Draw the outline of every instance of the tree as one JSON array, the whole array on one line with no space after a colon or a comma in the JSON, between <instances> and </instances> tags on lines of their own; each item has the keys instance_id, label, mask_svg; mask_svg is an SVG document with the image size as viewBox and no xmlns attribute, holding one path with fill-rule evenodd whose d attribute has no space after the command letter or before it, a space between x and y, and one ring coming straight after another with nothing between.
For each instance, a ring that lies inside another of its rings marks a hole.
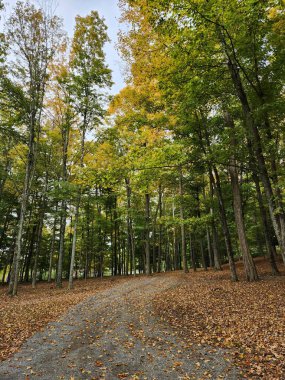
<instances>
[{"instance_id":1,"label":"tree","mask_svg":"<svg viewBox=\"0 0 285 380\"><path fill-rule=\"evenodd\" d=\"M25 98L25 123L27 130L28 150L26 166L26 172L24 184L20 202L21 206L16 243L9 286L9 293L16 296L19 271L19 262L21 257L22 247L22 238L24 223L35 162L36 148L36 142L40 133L44 98L48 79L48 67L55 54L59 41L62 36L60 20L55 16L51 16L44 14L42 10L36 8L27 2L27 3L18 2L8 23L8 37L9 45L12 50L13 54L18 59L12 64L14 77L16 82L20 83L23 89Z\"/></svg>"},{"instance_id":2,"label":"tree","mask_svg":"<svg viewBox=\"0 0 285 380\"><path fill-rule=\"evenodd\" d=\"M92 11L90 15L84 18L79 16L76 19L76 25L71 50L70 64L72 76L73 96L73 105L80 120L79 125L81 136L80 171L82 171L84 167L85 145L86 133L97 125L101 123L104 112L104 100L105 102L104 90L111 85L111 72L105 62L104 45L109 40L106 32L107 28L104 22L96 11ZM79 185L78 195L76 203L72 250L69 275L69 288L72 289L73 275L73 270L75 257L77 232L77 228L81 198L82 186ZM61 278L60 261L63 259L60 257L59 263L57 285L61 287Z\"/></svg>"},{"instance_id":3,"label":"tree","mask_svg":"<svg viewBox=\"0 0 285 380\"><path fill-rule=\"evenodd\" d=\"M155 79L167 105L167 112L176 118L176 135L182 130L188 128L189 142L196 149L200 146L202 150L202 158L206 161L210 177L210 186L214 187L219 206L222 227L232 270L232 279L237 279L234 266L234 255L228 219L228 212L220 177L223 172L221 165L228 165L231 159L227 146L228 141L222 142L228 133L222 125L224 107L229 105L235 109L234 118L244 127L239 142L251 147L251 159L255 160L258 174L262 182L273 227L283 257L284 214L283 210L282 185L279 177L281 160L278 155L270 156L268 148L280 131L280 120L279 115L274 119L271 107L274 103L279 111L278 101L281 95L282 81L273 83L273 78L281 80L283 69L280 65L283 49L276 35L284 21L279 2L271 0L270 4L234 1L230 3L223 0L202 2L174 0L169 2L154 0L147 2L142 0L132 1L121 1L124 10L123 19L132 25L130 32L122 36L122 51L131 63L134 82L143 77ZM251 256L245 248L245 256L249 258L245 268L248 279L256 278ZM244 228L244 217L241 212L237 227L239 238ZM237 211L238 186L235 186L234 204ZM249 165L247 161L249 152L247 152L240 165ZM236 173L231 170L232 184L238 185L233 177Z\"/></svg>"},{"instance_id":4,"label":"tree","mask_svg":"<svg viewBox=\"0 0 285 380\"><path fill-rule=\"evenodd\" d=\"M0 64L1 70L3 69L2 66L4 59L6 50L5 37L3 33L0 33ZM3 1L1 0L0 3L0 13L3 10L4 6Z\"/></svg>"}]
</instances>

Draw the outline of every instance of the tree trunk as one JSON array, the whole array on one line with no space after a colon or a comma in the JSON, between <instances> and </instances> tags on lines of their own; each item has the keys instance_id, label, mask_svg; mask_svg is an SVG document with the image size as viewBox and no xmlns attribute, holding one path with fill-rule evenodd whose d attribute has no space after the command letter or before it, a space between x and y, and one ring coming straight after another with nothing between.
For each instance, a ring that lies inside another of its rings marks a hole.
<instances>
[{"instance_id":1,"label":"tree trunk","mask_svg":"<svg viewBox=\"0 0 285 380\"><path fill-rule=\"evenodd\" d=\"M214 260L214 268L217 270L222 270L222 269L219 252L218 247L218 236L216 227L215 222L215 220L212 220L212 241Z\"/></svg>"},{"instance_id":2,"label":"tree trunk","mask_svg":"<svg viewBox=\"0 0 285 380\"><path fill-rule=\"evenodd\" d=\"M24 224L30 189L33 173L35 158L35 116L32 112L31 119L30 133L29 137L28 154L24 186L21 198L20 207L20 216L18 224L18 229L12 267L11 269L9 286L8 293L13 296L17 295L18 284L19 270L21 257L22 245L22 239Z\"/></svg>"},{"instance_id":3,"label":"tree trunk","mask_svg":"<svg viewBox=\"0 0 285 380\"><path fill-rule=\"evenodd\" d=\"M157 272L157 254L156 237L156 227L154 223L152 234L152 261L153 265L152 272L155 273ZM153 222L155 223L155 221Z\"/></svg>"},{"instance_id":4,"label":"tree trunk","mask_svg":"<svg viewBox=\"0 0 285 380\"><path fill-rule=\"evenodd\" d=\"M161 272L162 248L162 224L160 220L159 227L159 236L158 249L157 272L159 273ZM159 210L159 217L161 220L163 211L162 210L162 188L160 183L159 188L159 196L158 200Z\"/></svg>"},{"instance_id":5,"label":"tree trunk","mask_svg":"<svg viewBox=\"0 0 285 380\"><path fill-rule=\"evenodd\" d=\"M159 214L159 211L161 207L160 202L161 204L161 184L159 184L158 192L159 196L154 218L153 219L152 239L152 246L153 256L152 254L153 261L152 259L153 265L153 272L156 273L157 271L157 249L156 242L157 222L157 218Z\"/></svg>"},{"instance_id":6,"label":"tree trunk","mask_svg":"<svg viewBox=\"0 0 285 380\"><path fill-rule=\"evenodd\" d=\"M39 223L38 225L37 242L34 260L33 272L32 277L32 288L35 288L36 286L37 277L38 261L38 257L40 252L42 237L42 233L44 217L44 212L41 211L40 214L41 214Z\"/></svg>"},{"instance_id":7,"label":"tree trunk","mask_svg":"<svg viewBox=\"0 0 285 380\"><path fill-rule=\"evenodd\" d=\"M245 274L248 281L254 281L258 280L258 276L254 262L250 252L246 235L243 215L242 204L242 198L240 190L237 168L236 165L237 165L236 160L233 154L230 161L229 172L231 180L231 184L233 195L233 200L234 212L240 247L242 254L244 264ZM235 128L234 123L231 116L228 111L225 111L224 116L226 125L230 128L231 140L231 147L234 153L237 148L237 145L234 128Z\"/></svg>"},{"instance_id":8,"label":"tree trunk","mask_svg":"<svg viewBox=\"0 0 285 380\"><path fill-rule=\"evenodd\" d=\"M177 242L176 229L174 226L173 231L173 249L174 265L174 269L177 270L182 269L179 266L179 262L178 251Z\"/></svg>"},{"instance_id":9,"label":"tree trunk","mask_svg":"<svg viewBox=\"0 0 285 380\"><path fill-rule=\"evenodd\" d=\"M76 247L77 231L81 199L81 194L82 190L80 185L80 187L78 191L78 195L76 205L75 215L75 219L73 231L72 248L70 264L69 277L69 281L68 290L72 289L73 285L74 263L75 261ZM80 166L81 170L82 170L84 166L85 146L86 123L86 116L85 116L82 130L81 141L81 149L80 162ZM87 275L85 272L85 276Z\"/></svg>"},{"instance_id":10,"label":"tree trunk","mask_svg":"<svg viewBox=\"0 0 285 380\"><path fill-rule=\"evenodd\" d=\"M41 247L42 239L42 233L44 222L44 217L45 215L47 202L46 195L48 188L48 184L49 176L48 178L48 173L46 170L45 178L45 182L44 193L43 193L41 201L39 203L39 220L38 229L37 242L35 254L33 271L32 280L32 287L35 288L36 284L37 276L38 256L39 256Z\"/></svg>"},{"instance_id":11,"label":"tree trunk","mask_svg":"<svg viewBox=\"0 0 285 380\"><path fill-rule=\"evenodd\" d=\"M145 195L145 269L146 275L150 275L151 274L150 261L150 238L149 234L150 230L150 197L148 193L146 194Z\"/></svg>"},{"instance_id":12,"label":"tree trunk","mask_svg":"<svg viewBox=\"0 0 285 380\"><path fill-rule=\"evenodd\" d=\"M197 269L196 264L196 260L195 251L193 245L192 236L190 232L189 237L190 253L191 257L192 267L194 272L196 272Z\"/></svg>"},{"instance_id":13,"label":"tree trunk","mask_svg":"<svg viewBox=\"0 0 285 380\"><path fill-rule=\"evenodd\" d=\"M52 274L53 258L55 243L56 232L57 224L57 216L55 216L53 228L51 244L49 258L49 262L48 279L48 283L52 282L51 281ZM55 210L57 213L57 203L56 206L56 210Z\"/></svg>"},{"instance_id":14,"label":"tree trunk","mask_svg":"<svg viewBox=\"0 0 285 380\"><path fill-rule=\"evenodd\" d=\"M263 202L263 200L258 177L255 171L253 171L253 179L255 184L260 213L265 241L272 272L273 275L277 275L280 274L275 260L276 252L274 244L273 244L270 232L270 228L265 208Z\"/></svg>"},{"instance_id":15,"label":"tree trunk","mask_svg":"<svg viewBox=\"0 0 285 380\"><path fill-rule=\"evenodd\" d=\"M232 281L238 281L234 259L234 256L230 234L228 226L226 214L222 192L221 188L219 175L217 170L214 165L213 169L215 174L214 178L212 170L209 171L210 177L210 181L216 193L217 199L218 197L219 211L222 228L225 240L226 247L229 264L231 272L231 277Z\"/></svg>"},{"instance_id":16,"label":"tree trunk","mask_svg":"<svg viewBox=\"0 0 285 380\"><path fill-rule=\"evenodd\" d=\"M206 230L207 243L208 255L209 261L209 265L212 269L214 267L213 252L211 241L211 236L209 227L207 227Z\"/></svg>"},{"instance_id":17,"label":"tree trunk","mask_svg":"<svg viewBox=\"0 0 285 380\"><path fill-rule=\"evenodd\" d=\"M202 261L202 264L205 271L207 271L208 270L206 258L204 249L203 245L203 241L204 240L200 239L200 249Z\"/></svg>"},{"instance_id":18,"label":"tree trunk","mask_svg":"<svg viewBox=\"0 0 285 380\"><path fill-rule=\"evenodd\" d=\"M247 96L242 83L237 63L233 61L230 55L227 51L227 45L222 37L221 41L223 44L228 57L228 66L232 81L235 88L242 107L246 128L247 126L248 138L252 141L261 180L264 187L265 193L267 200L272 223L280 248L283 261L285 265L285 218L284 211L277 206L273 191L264 156L263 151L260 134L257 126L253 117L252 111L249 104Z\"/></svg>"},{"instance_id":19,"label":"tree trunk","mask_svg":"<svg viewBox=\"0 0 285 380\"><path fill-rule=\"evenodd\" d=\"M235 162L236 161L232 160L229 169L233 194L233 201L235 218L239 241L243 259L246 277L248 281L254 281L258 279L257 273L253 259L250 253L245 231L244 218L243 220L242 204L241 195L238 180L238 174L235 166Z\"/></svg>"},{"instance_id":20,"label":"tree trunk","mask_svg":"<svg viewBox=\"0 0 285 380\"><path fill-rule=\"evenodd\" d=\"M70 264L69 279L69 283L68 288L70 291L73 287L74 264L75 260L76 246L77 233L77 229L79 217L80 205L80 200L81 196L80 193L77 199L75 214L73 230L72 244L72 248Z\"/></svg>"},{"instance_id":21,"label":"tree trunk","mask_svg":"<svg viewBox=\"0 0 285 380\"><path fill-rule=\"evenodd\" d=\"M187 264L186 249L185 227L184 220L184 207L183 203L184 199L183 186L183 177L182 168L180 168L179 183L180 206L180 210L181 228L181 252L183 267L184 273L188 273L189 272Z\"/></svg>"},{"instance_id":22,"label":"tree trunk","mask_svg":"<svg viewBox=\"0 0 285 380\"><path fill-rule=\"evenodd\" d=\"M219 212L220 219L226 247L227 255L230 268L232 281L238 281L234 259L234 255L232 245L231 238L228 226L226 213L224 203L220 181L219 174L217 169L215 165L211 162L209 162L209 170L210 186L214 191L218 200ZM202 115L202 126L204 130L205 136L206 147L205 147L201 129L199 128L197 132L199 137L202 148L206 155L208 150L211 154L211 145L207 128L207 125ZM216 264L219 266L217 262L219 257L216 253ZM198 115L197 120L199 121Z\"/></svg>"},{"instance_id":23,"label":"tree trunk","mask_svg":"<svg viewBox=\"0 0 285 380\"><path fill-rule=\"evenodd\" d=\"M170 253L169 234L169 230L167 229L166 233L165 250L166 257L165 258L165 271L170 271L171 269L171 262Z\"/></svg>"},{"instance_id":24,"label":"tree trunk","mask_svg":"<svg viewBox=\"0 0 285 380\"><path fill-rule=\"evenodd\" d=\"M67 203L64 199L61 204L61 213L62 213L60 221L60 232L59 251L58 260L57 271L56 286L59 288L63 287L62 286L62 269L63 259L65 248L65 237L66 221Z\"/></svg>"},{"instance_id":25,"label":"tree trunk","mask_svg":"<svg viewBox=\"0 0 285 380\"><path fill-rule=\"evenodd\" d=\"M118 272L118 227L117 204L117 198L115 199L114 218L114 276L117 276Z\"/></svg>"},{"instance_id":26,"label":"tree trunk","mask_svg":"<svg viewBox=\"0 0 285 380\"><path fill-rule=\"evenodd\" d=\"M67 202L65 198L63 198L61 204L61 208L60 231L60 242L58 260L57 271L56 286L61 289L62 286L62 270L63 260L65 248L65 234L66 222ZM69 136L70 130L69 125L62 127L62 180L65 184L68 178L67 165L68 154Z\"/></svg>"},{"instance_id":27,"label":"tree trunk","mask_svg":"<svg viewBox=\"0 0 285 380\"><path fill-rule=\"evenodd\" d=\"M128 250L129 254L132 259L132 271L134 276L136 275L136 271L135 252L135 247L133 229L131 213L131 189L130 182L129 178L125 178L126 189L127 199L127 219L128 239Z\"/></svg>"},{"instance_id":28,"label":"tree trunk","mask_svg":"<svg viewBox=\"0 0 285 380\"><path fill-rule=\"evenodd\" d=\"M35 223L32 228L31 236L29 244L28 251L26 256L26 260L24 274L24 281L27 282L29 281L29 276L30 266L33 254L35 241L36 238L37 226Z\"/></svg>"}]
</instances>

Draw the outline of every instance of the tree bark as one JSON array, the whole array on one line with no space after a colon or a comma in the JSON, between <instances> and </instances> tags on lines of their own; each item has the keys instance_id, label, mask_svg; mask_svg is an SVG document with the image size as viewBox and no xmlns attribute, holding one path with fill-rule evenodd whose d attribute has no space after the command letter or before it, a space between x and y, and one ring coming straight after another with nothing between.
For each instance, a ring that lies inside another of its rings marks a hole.
<instances>
[{"instance_id":1,"label":"tree bark","mask_svg":"<svg viewBox=\"0 0 285 380\"><path fill-rule=\"evenodd\" d=\"M40 214L41 214L38 226L37 237L37 241L35 254L34 261L33 271L32 278L32 288L35 288L36 286L37 277L38 261L38 257L40 252L42 237L42 233L44 217L44 212L41 211Z\"/></svg>"},{"instance_id":2,"label":"tree bark","mask_svg":"<svg viewBox=\"0 0 285 380\"><path fill-rule=\"evenodd\" d=\"M150 275L151 274L150 261L150 235L149 237L150 229L150 196L147 192L145 195L145 269L146 275Z\"/></svg>"},{"instance_id":3,"label":"tree bark","mask_svg":"<svg viewBox=\"0 0 285 380\"><path fill-rule=\"evenodd\" d=\"M118 226L117 203L117 198L115 199L114 210L114 276L117 276L118 272Z\"/></svg>"},{"instance_id":4,"label":"tree bark","mask_svg":"<svg viewBox=\"0 0 285 380\"><path fill-rule=\"evenodd\" d=\"M58 288L62 288L62 270L63 260L65 248L65 234L66 222L67 202L64 195L61 204L61 208L60 231L60 240L58 260L57 270L56 285ZM62 181L66 185L68 177L67 166L68 152L69 138L70 128L67 122L67 125L62 127L62 172Z\"/></svg>"},{"instance_id":5,"label":"tree bark","mask_svg":"<svg viewBox=\"0 0 285 380\"><path fill-rule=\"evenodd\" d=\"M276 254L276 250L274 244L273 244L270 232L270 228L267 215L266 210L264 206L262 195L260 187L259 180L257 173L256 173L254 169L252 172L255 185L259 207L262 224L263 231L265 239L266 246L272 273L273 275L277 275L280 274L280 273L277 266L275 258Z\"/></svg>"},{"instance_id":6,"label":"tree bark","mask_svg":"<svg viewBox=\"0 0 285 380\"><path fill-rule=\"evenodd\" d=\"M264 187L269 209L270 215L274 229L280 248L283 261L285 265L285 215L283 210L279 208L276 202L266 164L263 151L259 130L254 119L253 115L240 75L238 65L232 57L228 50L228 46L223 35L219 29L219 35L226 54L228 58L228 68L238 97L240 101L247 130L248 138L252 141L261 180Z\"/></svg>"},{"instance_id":7,"label":"tree bark","mask_svg":"<svg viewBox=\"0 0 285 380\"><path fill-rule=\"evenodd\" d=\"M211 240L211 236L209 227L207 227L206 230L207 243L208 255L209 261L209 265L212 269L214 266L214 261L212 245Z\"/></svg>"},{"instance_id":8,"label":"tree bark","mask_svg":"<svg viewBox=\"0 0 285 380\"><path fill-rule=\"evenodd\" d=\"M78 196L76 206L74 222L73 231L72 244L72 248L70 264L69 281L68 289L71 290L73 287L73 282L74 266L76 249L77 229L79 218L80 204L80 200L81 196L79 194Z\"/></svg>"},{"instance_id":9,"label":"tree bark","mask_svg":"<svg viewBox=\"0 0 285 380\"><path fill-rule=\"evenodd\" d=\"M234 255L232 245L231 238L228 226L226 214L220 181L219 174L217 170L214 165L213 170L215 174L215 178L211 169L209 172L210 176L210 181L216 193L217 199L218 197L219 213L223 232L225 240L226 247L229 264L231 272L231 277L232 281L238 281L238 279L234 259Z\"/></svg>"},{"instance_id":10,"label":"tree bark","mask_svg":"<svg viewBox=\"0 0 285 380\"><path fill-rule=\"evenodd\" d=\"M200 239L200 249L202 261L202 264L205 271L209 270L208 269L206 259L205 253L203 245L203 241L204 240Z\"/></svg>"},{"instance_id":11,"label":"tree bark","mask_svg":"<svg viewBox=\"0 0 285 380\"><path fill-rule=\"evenodd\" d=\"M28 251L26 257L26 261L24 271L24 276L23 280L26 282L29 282L29 276L30 266L33 254L35 241L36 238L37 226L35 223L32 227L32 230L29 244Z\"/></svg>"},{"instance_id":12,"label":"tree bark","mask_svg":"<svg viewBox=\"0 0 285 380\"><path fill-rule=\"evenodd\" d=\"M135 246L133 230L133 224L131 214L131 191L130 180L129 178L125 178L126 189L127 199L127 220L128 240L128 252L132 259L132 271L134 276L136 275L136 271L135 252Z\"/></svg>"},{"instance_id":13,"label":"tree bark","mask_svg":"<svg viewBox=\"0 0 285 380\"><path fill-rule=\"evenodd\" d=\"M11 269L9 286L8 293L13 296L17 295L18 284L19 270L21 257L22 245L22 239L24 224L30 189L34 166L35 158L35 122L34 118L35 118L34 112L31 117L31 121L29 138L28 151L28 156L27 160L24 186L21 198L20 219L19 217L18 229L12 267Z\"/></svg>"},{"instance_id":14,"label":"tree bark","mask_svg":"<svg viewBox=\"0 0 285 380\"><path fill-rule=\"evenodd\" d=\"M258 280L258 276L254 262L250 252L246 234L243 214L242 205L242 197L240 189L237 168L236 158L233 153L230 160L229 171L231 180L231 184L233 195L233 200L234 212L240 247L242 254L246 278L249 281L254 281ZM235 128L234 123L231 116L228 111L224 111L225 124L230 128L231 147L234 153L237 148L237 142L235 136Z\"/></svg>"},{"instance_id":15,"label":"tree bark","mask_svg":"<svg viewBox=\"0 0 285 380\"><path fill-rule=\"evenodd\" d=\"M227 218L224 203L218 170L217 169L213 162L209 162L209 176L211 189L213 189L218 201L219 213L220 219L226 247L227 255L231 273L231 277L232 281L238 281L238 279L234 259L234 255L232 245L231 238L228 226ZM204 144L202 132L202 128L197 131L203 151L206 155L208 150L211 154L211 144L207 128L206 122L202 114L202 121L201 125L204 130L206 146ZM218 267L220 266L218 263L220 255L216 254L216 263ZM198 115L196 113L197 120L199 121Z\"/></svg>"},{"instance_id":16,"label":"tree bark","mask_svg":"<svg viewBox=\"0 0 285 380\"><path fill-rule=\"evenodd\" d=\"M253 259L250 253L245 231L245 228L243 216L241 196L238 180L238 175L237 171L235 167L235 161L232 159L229 169L233 194L233 198L234 210L236 224L239 240L241 250L243 259L246 278L249 281L254 281L258 280L258 276Z\"/></svg>"},{"instance_id":17,"label":"tree bark","mask_svg":"<svg viewBox=\"0 0 285 380\"><path fill-rule=\"evenodd\" d=\"M180 205L180 209L181 229L181 252L183 267L184 273L188 273L189 272L187 264L186 249L185 227L184 220L184 207L183 203L184 199L183 184L183 177L182 168L180 168L179 175L179 185Z\"/></svg>"},{"instance_id":18,"label":"tree bark","mask_svg":"<svg viewBox=\"0 0 285 380\"><path fill-rule=\"evenodd\" d=\"M193 242L192 235L190 232L189 237L190 253L191 257L192 267L194 272L196 272L197 268L196 263L196 258L195 251L193 246Z\"/></svg>"},{"instance_id":19,"label":"tree bark","mask_svg":"<svg viewBox=\"0 0 285 380\"><path fill-rule=\"evenodd\" d=\"M215 220L212 220L212 241L214 260L214 268L217 270L222 270L222 269L219 252L218 247L218 236L216 227L215 222Z\"/></svg>"},{"instance_id":20,"label":"tree bark","mask_svg":"<svg viewBox=\"0 0 285 380\"><path fill-rule=\"evenodd\" d=\"M70 264L69 277L69 283L68 288L69 290L73 288L73 282L74 266L76 250L77 229L78 225L79 216L81 200L81 196L82 190L81 185L80 185L77 198L75 214L75 219L73 231L72 248ZM82 170L84 166L85 146L86 125L86 118L84 118L84 122L82 130L81 141L80 167L81 171ZM84 275L87 276L87 273ZM86 272L87 268L86 268L85 272Z\"/></svg>"},{"instance_id":21,"label":"tree bark","mask_svg":"<svg viewBox=\"0 0 285 380\"><path fill-rule=\"evenodd\" d=\"M159 234L158 251L158 255L157 268L157 272L160 273L161 271L162 252L162 224L160 221L159 226ZM162 187L160 183L159 190L159 196L158 200L159 210L159 217L161 220L163 212L162 207Z\"/></svg>"},{"instance_id":22,"label":"tree bark","mask_svg":"<svg viewBox=\"0 0 285 380\"><path fill-rule=\"evenodd\" d=\"M56 232L57 226L57 216L55 216L54 221L52 236L50 251L49 258L49 262L48 279L48 283L52 282L51 281L52 274L53 258L55 243ZM56 203L56 207L55 211L57 214L57 209L58 205Z\"/></svg>"}]
</instances>

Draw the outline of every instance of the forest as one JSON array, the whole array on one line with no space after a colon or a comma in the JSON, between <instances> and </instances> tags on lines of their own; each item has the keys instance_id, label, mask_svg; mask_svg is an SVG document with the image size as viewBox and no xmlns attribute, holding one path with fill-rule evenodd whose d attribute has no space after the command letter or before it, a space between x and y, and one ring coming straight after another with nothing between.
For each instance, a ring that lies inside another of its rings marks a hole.
<instances>
[{"instance_id":1,"label":"forest","mask_svg":"<svg viewBox=\"0 0 285 380\"><path fill-rule=\"evenodd\" d=\"M119 0L121 29L117 48L124 62L125 87L116 95L109 95L114 79L106 60L105 47L109 40L106 22L96 9L86 16L77 16L73 36L68 36L61 18L55 14L52 1L44 1L42 7L28 1L18 1L10 15L5 14L4 2L0 0L1 33L0 38L0 281L8 298L26 293L26 286L34 290L49 284L47 289L67 289L65 301L73 305L82 300L67 301L76 280L102 279L97 290L112 285L110 278L122 284L136 276L147 287L150 281L164 281L159 273L170 272L169 282L174 284L176 270L187 276L186 287L166 294L164 300L155 300L160 313L183 329L190 322L169 306L174 301L186 307L185 288L189 297L200 295L203 300L213 299L205 289L218 278L229 282L225 294L235 282L239 293L244 291L237 283L247 284L273 302L280 300L266 281L262 265L267 265L270 280L284 277L285 251L285 135L285 1L278 0ZM256 366L254 379L283 379L284 367L271 370L262 378L263 370ZM198 313L204 313L208 306L201 300ZM217 340L214 322L210 343ZM247 306L249 292L245 291L243 300ZM86 288L89 296L94 291ZM120 373L117 378L128 378ZM202 286L199 279L208 283Z\"/></svg>"},{"instance_id":2,"label":"forest","mask_svg":"<svg viewBox=\"0 0 285 380\"><path fill-rule=\"evenodd\" d=\"M119 49L128 66L126 87L111 99L107 92L112 83L111 72L105 61L104 45L108 40L106 26L96 11L85 17L77 17L73 38L69 40L63 29L62 21L49 10L43 11L28 3L18 2L1 37L1 102L0 211L1 282L9 282L9 292L15 296L19 282L31 282L34 288L39 280L55 281L59 288L67 278L71 289L74 277L80 278L160 272L181 269L214 268L219 271L223 263L229 262L232 281L238 281L234 262L242 257L247 281L255 281L259 277L252 258L266 255L274 274L279 274L276 261L285 260L284 157L284 3L279 1L155 1L121 1L122 19L130 27L120 35Z\"/></svg>"}]
</instances>

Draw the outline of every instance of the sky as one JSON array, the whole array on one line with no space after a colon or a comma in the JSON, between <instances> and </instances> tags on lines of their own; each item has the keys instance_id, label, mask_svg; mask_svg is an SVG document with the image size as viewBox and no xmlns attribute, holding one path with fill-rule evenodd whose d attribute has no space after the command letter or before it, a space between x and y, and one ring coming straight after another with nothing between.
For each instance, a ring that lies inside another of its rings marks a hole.
<instances>
[{"instance_id":1,"label":"sky","mask_svg":"<svg viewBox=\"0 0 285 380\"><path fill-rule=\"evenodd\" d=\"M115 83L112 89L112 94L118 93L124 86L124 81L123 74L124 64L116 49L117 38L118 30L123 27L119 23L120 12L117 0L55 0L58 4L56 11L57 15L63 18L65 29L70 37L72 37L75 24L75 19L76 15L85 16L92 10L97 10L100 16L105 18L105 22L108 27L108 33L111 43L108 43L105 48L106 56L106 60L113 73L113 82ZM5 8L6 8L5 19L10 12L18 0L4 0ZM38 0L31 0L32 3L38 4Z\"/></svg>"}]
</instances>

